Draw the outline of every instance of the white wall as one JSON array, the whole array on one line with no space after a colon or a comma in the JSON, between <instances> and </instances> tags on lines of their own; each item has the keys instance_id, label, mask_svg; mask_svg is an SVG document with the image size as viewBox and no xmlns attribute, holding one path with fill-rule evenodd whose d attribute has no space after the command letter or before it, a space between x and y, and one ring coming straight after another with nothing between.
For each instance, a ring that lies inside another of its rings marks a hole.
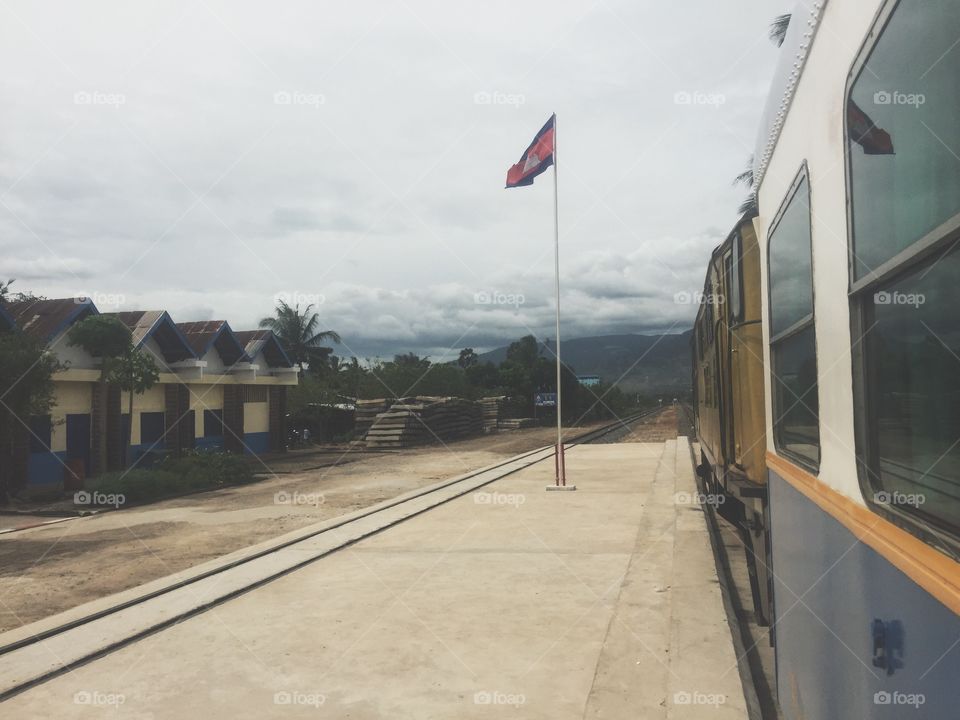
<instances>
[{"instance_id":1,"label":"white wall","mask_svg":"<svg viewBox=\"0 0 960 720\"><path fill-rule=\"evenodd\" d=\"M812 214L812 248L814 272L814 303L818 364L821 454L819 478L854 501L864 505L857 477L854 437L851 344L848 293L848 260L845 175L844 100L847 75L880 6L880 0L835 1L828 3L778 144L759 189L760 217L754 222L761 241L764 354L765 367L770 368L767 260L767 230L805 159L809 170ZM768 448L774 451L771 400L771 377L767 371L765 383Z\"/></svg>"}]
</instances>

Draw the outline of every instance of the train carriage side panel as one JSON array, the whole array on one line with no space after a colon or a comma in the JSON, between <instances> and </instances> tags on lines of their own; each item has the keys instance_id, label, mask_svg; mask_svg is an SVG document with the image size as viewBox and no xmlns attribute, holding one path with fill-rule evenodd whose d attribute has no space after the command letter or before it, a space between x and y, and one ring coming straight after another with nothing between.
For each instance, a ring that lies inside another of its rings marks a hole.
<instances>
[{"instance_id":1,"label":"train carriage side panel","mask_svg":"<svg viewBox=\"0 0 960 720\"><path fill-rule=\"evenodd\" d=\"M884 94L870 104L870 95L852 109L847 102L848 70L856 65L862 45L882 36L875 21L901 10L911 28L891 51L898 67L909 68L930 49L934 35L952 38L915 72L917 78L942 76L944 84L928 101L951 107L958 90L949 88L956 56L944 51L960 32L960 9L950 0L830 0L824 3L797 6L784 47L784 77L800 77L793 92L789 79L784 97L772 97L768 117L784 117L782 128L760 141L767 149L758 166L760 216L755 220L760 248L766 429L773 566L776 572L775 595L777 690L786 720L832 720L836 718L953 718L960 695L960 563L915 529L895 523L861 484L858 469L872 460L858 443L857 425L875 421L855 401L856 364L862 336L855 335L851 303L860 303L850 279L849 202L846 172L849 116L858 109L862 132L872 132L871 167L880 168L894 156L868 116L894 130ZM779 267L780 292L771 292L771 254L793 192L808 198L811 298L811 319L773 330L779 310L770 305L782 301L784 268ZM787 341L810 328L814 343L817 440L804 435L805 427L785 427L784 386L803 387L800 365L790 367ZM935 162L919 155L918 147L936 147L918 121L913 123L917 136L902 131L891 139L898 162L933 169ZM901 176L873 193L912 193L924 201L916 182L908 185ZM798 435L819 452L806 455ZM789 443L776 433L787 429L795 432ZM948 118L939 134L956 133ZM915 425L906 431L920 438L923 428ZM890 92L910 92L897 84ZM927 214L940 207L929 202ZM955 473L945 481L958 484ZM948 158L937 152L936 163Z\"/></svg>"}]
</instances>

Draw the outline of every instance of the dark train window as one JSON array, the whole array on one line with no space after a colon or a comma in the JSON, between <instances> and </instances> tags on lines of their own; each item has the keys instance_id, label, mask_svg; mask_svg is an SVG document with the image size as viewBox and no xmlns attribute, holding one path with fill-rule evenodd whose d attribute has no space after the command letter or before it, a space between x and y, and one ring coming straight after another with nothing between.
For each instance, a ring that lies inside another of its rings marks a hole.
<instances>
[{"instance_id":1,"label":"dark train window","mask_svg":"<svg viewBox=\"0 0 960 720\"><path fill-rule=\"evenodd\" d=\"M957 538L960 525L960 300L960 251L955 250L960 239L960 164L951 148L960 148L960 96L955 81L960 72L960 52L956 52L956 4L950 0L905 0L887 6L877 22L885 27L856 64L848 98L848 179L852 201L851 313L854 320L854 357L858 466L867 502L925 539L943 546L945 537Z\"/></svg>"},{"instance_id":2,"label":"dark train window","mask_svg":"<svg viewBox=\"0 0 960 720\"><path fill-rule=\"evenodd\" d=\"M805 166L794 183L774 221L769 237L770 350L771 354L773 426L775 445L778 451L813 469L819 466L820 447L817 369L812 280L812 238L808 180Z\"/></svg>"},{"instance_id":3,"label":"dark train window","mask_svg":"<svg viewBox=\"0 0 960 720\"><path fill-rule=\"evenodd\" d=\"M731 324L742 321L742 267L741 238L738 230L733 239L731 253L726 257L725 268L727 276L727 304L729 320Z\"/></svg>"},{"instance_id":4,"label":"dark train window","mask_svg":"<svg viewBox=\"0 0 960 720\"><path fill-rule=\"evenodd\" d=\"M960 56L956 51L957 0L900 0L852 85L847 101L847 124L852 205L854 281L865 278L917 241L955 217L960 207L960 122L960 95L957 91Z\"/></svg>"}]
</instances>

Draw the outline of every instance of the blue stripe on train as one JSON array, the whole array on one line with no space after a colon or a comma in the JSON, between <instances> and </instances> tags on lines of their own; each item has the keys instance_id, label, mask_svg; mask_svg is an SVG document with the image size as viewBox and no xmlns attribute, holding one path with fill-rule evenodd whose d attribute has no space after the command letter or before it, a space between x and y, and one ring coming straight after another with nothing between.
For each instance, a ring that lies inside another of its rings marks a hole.
<instances>
[{"instance_id":1,"label":"blue stripe on train","mask_svg":"<svg viewBox=\"0 0 960 720\"><path fill-rule=\"evenodd\" d=\"M776 624L777 682L780 705L787 720L835 720L839 718L956 718L957 679L960 673L960 618L885 559L775 473L770 471L770 500ZM872 624L876 618L902 635L902 665L891 674L874 666Z\"/></svg>"}]
</instances>

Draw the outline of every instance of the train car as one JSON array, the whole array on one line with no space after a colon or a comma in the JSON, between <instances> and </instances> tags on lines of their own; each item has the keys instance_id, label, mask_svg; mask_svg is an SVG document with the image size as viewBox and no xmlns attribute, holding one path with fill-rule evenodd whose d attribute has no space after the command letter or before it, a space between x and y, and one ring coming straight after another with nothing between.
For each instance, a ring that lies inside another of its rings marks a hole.
<instances>
[{"instance_id":1,"label":"train car","mask_svg":"<svg viewBox=\"0 0 960 720\"><path fill-rule=\"evenodd\" d=\"M771 586L766 488L766 444L763 397L763 353L761 327L760 255L752 220L756 213L747 213L741 217L726 239L713 252L708 266L692 338L694 378L695 420L700 449L700 461L697 471L703 480L709 499L721 516L738 528L745 547L755 610L759 624L768 625L771 612Z\"/></svg>"},{"instance_id":2,"label":"train car","mask_svg":"<svg viewBox=\"0 0 960 720\"><path fill-rule=\"evenodd\" d=\"M838 718L956 718L960 701L960 369L960 4L954 0L822 0L799 5L791 20L762 127L753 169L759 214L752 221L759 257L759 380L734 380L742 354L732 317L706 302L698 315L695 348L698 425L708 480L730 493L731 466L736 468L737 412L761 397L765 441L764 484L754 463L743 481L765 488L762 517L770 541L766 569L772 579L777 694L787 720L832 720ZM723 257L725 243L712 258L704 293L730 293Z\"/></svg>"}]
</instances>

